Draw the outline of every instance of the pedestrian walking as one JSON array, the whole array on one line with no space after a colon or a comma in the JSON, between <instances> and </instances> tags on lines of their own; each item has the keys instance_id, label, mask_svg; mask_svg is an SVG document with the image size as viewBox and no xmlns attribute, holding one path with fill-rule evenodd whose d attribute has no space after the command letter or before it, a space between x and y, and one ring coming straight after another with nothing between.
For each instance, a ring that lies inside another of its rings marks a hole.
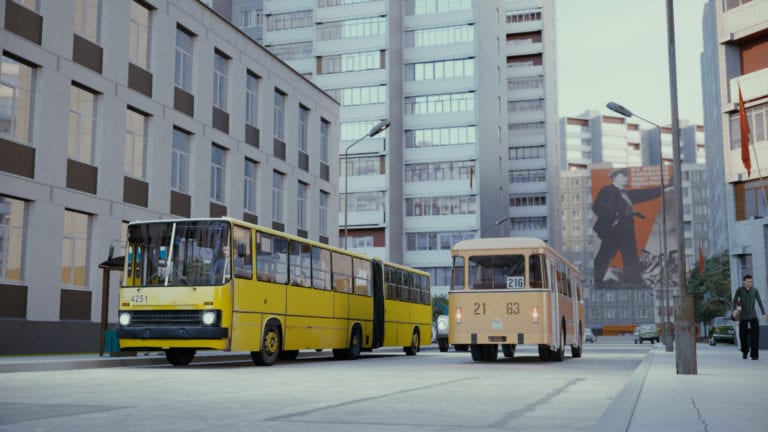
<instances>
[{"instance_id":1,"label":"pedestrian walking","mask_svg":"<svg viewBox=\"0 0 768 432\"><path fill-rule=\"evenodd\" d=\"M758 360L759 356L759 326L755 304L759 305L762 315L762 320L766 322L766 312L764 307L758 290L753 287L753 277L748 274L743 277L743 285L736 290L733 300L734 310L738 309L737 305L740 304L739 327L739 337L743 359L747 359L748 353L753 360Z\"/></svg>"}]
</instances>

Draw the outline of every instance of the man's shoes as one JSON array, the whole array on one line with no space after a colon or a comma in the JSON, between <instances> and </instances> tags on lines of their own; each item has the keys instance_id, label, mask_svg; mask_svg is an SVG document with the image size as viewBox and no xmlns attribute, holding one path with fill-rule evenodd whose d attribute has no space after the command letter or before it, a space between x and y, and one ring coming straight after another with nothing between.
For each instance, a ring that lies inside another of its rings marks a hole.
<instances>
[{"instance_id":1,"label":"man's shoes","mask_svg":"<svg viewBox=\"0 0 768 432\"><path fill-rule=\"evenodd\" d=\"M745 351L743 354L743 358L742 356L743 359L747 359L747 354Z\"/></svg>"}]
</instances>

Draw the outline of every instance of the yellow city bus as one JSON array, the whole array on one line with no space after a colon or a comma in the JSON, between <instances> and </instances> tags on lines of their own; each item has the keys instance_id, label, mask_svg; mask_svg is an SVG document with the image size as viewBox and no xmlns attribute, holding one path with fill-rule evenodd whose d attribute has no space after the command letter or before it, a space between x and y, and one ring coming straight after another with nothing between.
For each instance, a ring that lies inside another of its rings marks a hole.
<instances>
[{"instance_id":1,"label":"yellow city bus","mask_svg":"<svg viewBox=\"0 0 768 432\"><path fill-rule=\"evenodd\" d=\"M185 365L191 362L197 350L249 351L255 364L271 365L278 359L295 359L302 349L331 349L335 358L356 360L362 351L387 346L402 346L407 355L416 355L422 342L431 338L431 299L428 273L386 262L235 219L225 217L134 222L128 225L127 253L120 295L118 335L121 350L144 351L163 350L170 364Z\"/></svg>"},{"instance_id":2,"label":"yellow city bus","mask_svg":"<svg viewBox=\"0 0 768 432\"><path fill-rule=\"evenodd\" d=\"M452 313L449 328L449 342L457 346L469 345L473 361L495 361L501 344L504 357L513 357L518 344L538 345L538 355L541 360L563 361L566 346L570 345L572 357L581 357L584 331L584 310L579 270L541 239L509 237L473 239L457 242L452 248L452 284L449 294L449 309Z\"/></svg>"}]
</instances>

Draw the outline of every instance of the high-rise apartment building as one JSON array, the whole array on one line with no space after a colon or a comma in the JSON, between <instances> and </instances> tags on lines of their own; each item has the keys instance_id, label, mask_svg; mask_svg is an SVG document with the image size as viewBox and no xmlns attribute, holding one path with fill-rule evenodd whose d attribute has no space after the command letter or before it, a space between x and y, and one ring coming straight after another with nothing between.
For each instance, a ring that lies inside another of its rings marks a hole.
<instances>
[{"instance_id":1,"label":"high-rise apartment building","mask_svg":"<svg viewBox=\"0 0 768 432\"><path fill-rule=\"evenodd\" d=\"M708 157L712 162L706 174L719 175L725 187L712 194L709 202L711 210L724 208L728 234L727 247L731 262L731 287L739 287L745 274L753 275L756 287L766 299L768 282L768 221L766 193L768 162L768 59L765 54L768 49L768 0L711 0L705 5L703 70L705 121L707 127ZM742 131L739 112L739 89L743 100L745 117L749 126L748 164L742 160ZM722 228L722 209L711 222L710 230ZM712 160L712 155L719 155L723 160Z\"/></svg>"},{"instance_id":2,"label":"high-rise apartment building","mask_svg":"<svg viewBox=\"0 0 768 432\"><path fill-rule=\"evenodd\" d=\"M98 349L102 307L107 309L109 322L115 322L118 308L117 272L111 273L109 303L103 294L100 264L107 260L113 245L117 256L129 221L186 217L231 216L330 244L337 244L339 107L335 100L196 0L105 1L101 0L0 1L3 26L0 33L0 353L91 352Z\"/></svg>"},{"instance_id":3,"label":"high-rise apartment building","mask_svg":"<svg viewBox=\"0 0 768 432\"><path fill-rule=\"evenodd\" d=\"M349 248L428 270L436 293L448 292L451 244L466 238L508 235L534 236L551 241L560 237L559 199L546 199L559 194L557 106L552 95L556 94L554 58L554 12L551 0L406 0L402 2L326 0L315 1L215 0L210 4L266 46L275 54L337 99L341 103L340 184L349 183L348 208L340 208L339 225L341 232L349 231ZM358 141L373 125L386 118L392 125L383 135Z\"/></svg>"}]
</instances>

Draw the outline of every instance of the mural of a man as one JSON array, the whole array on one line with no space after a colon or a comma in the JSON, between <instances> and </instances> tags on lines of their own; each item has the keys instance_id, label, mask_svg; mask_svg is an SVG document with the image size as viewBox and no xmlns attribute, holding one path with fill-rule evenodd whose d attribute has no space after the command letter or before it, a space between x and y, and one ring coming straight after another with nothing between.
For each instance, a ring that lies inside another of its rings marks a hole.
<instances>
[{"instance_id":1,"label":"mural of a man","mask_svg":"<svg viewBox=\"0 0 768 432\"><path fill-rule=\"evenodd\" d=\"M623 264L623 275L620 285L630 287L645 287L646 285L642 277L635 230L634 218L644 216L633 208L633 204L653 200L661 195L661 187L656 187L641 189L626 190L629 180L629 171L626 167L613 171L609 176L612 183L603 187L599 192L593 203L592 209L597 217L593 230L601 240L600 248L594 260L595 287L603 287L610 283L611 279L607 272L611 261L617 253L621 252ZM619 282L614 278L612 282Z\"/></svg>"}]
</instances>

